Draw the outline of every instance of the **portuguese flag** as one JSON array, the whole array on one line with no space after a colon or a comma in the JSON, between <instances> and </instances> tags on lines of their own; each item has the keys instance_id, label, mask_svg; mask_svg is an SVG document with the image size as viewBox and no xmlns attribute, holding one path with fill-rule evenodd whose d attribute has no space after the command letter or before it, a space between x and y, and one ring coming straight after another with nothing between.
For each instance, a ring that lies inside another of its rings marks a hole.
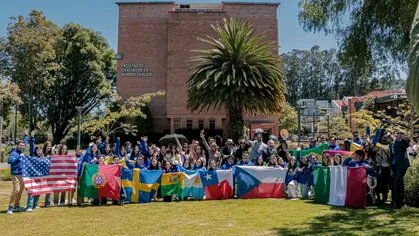
<instances>
[{"instance_id":1,"label":"portuguese flag","mask_svg":"<svg viewBox=\"0 0 419 236\"><path fill-rule=\"evenodd\" d=\"M78 191L78 195L82 197L94 198L110 198L113 200L119 200L120 198L121 181L120 176L120 167L117 165L93 164L85 164L82 176L79 182Z\"/></svg>"},{"instance_id":2,"label":"portuguese flag","mask_svg":"<svg viewBox=\"0 0 419 236\"><path fill-rule=\"evenodd\" d=\"M365 167L356 167L352 168L336 166L327 167L325 166L314 166L314 180L315 186L314 191L315 193L314 198L314 202L336 206L341 206L361 208L366 208L366 189L367 175Z\"/></svg>"},{"instance_id":3,"label":"portuguese flag","mask_svg":"<svg viewBox=\"0 0 419 236\"><path fill-rule=\"evenodd\" d=\"M169 196L175 194L179 197L183 197L184 185L184 173L182 172L178 172L174 173L164 173L161 178L161 195L164 196Z\"/></svg>"}]
</instances>

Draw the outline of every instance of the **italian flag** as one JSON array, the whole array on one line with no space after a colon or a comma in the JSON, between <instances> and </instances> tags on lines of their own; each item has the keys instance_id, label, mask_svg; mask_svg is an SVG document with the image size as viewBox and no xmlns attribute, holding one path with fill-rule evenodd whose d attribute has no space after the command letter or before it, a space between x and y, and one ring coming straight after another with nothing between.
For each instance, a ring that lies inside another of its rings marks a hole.
<instances>
[{"instance_id":1,"label":"italian flag","mask_svg":"<svg viewBox=\"0 0 419 236\"><path fill-rule=\"evenodd\" d=\"M161 195L164 196L169 196L174 194L178 196L178 197L182 197L184 189L184 173L182 172L177 172L175 173L164 173L161 178Z\"/></svg>"},{"instance_id":2,"label":"italian flag","mask_svg":"<svg viewBox=\"0 0 419 236\"><path fill-rule=\"evenodd\" d=\"M366 189L367 175L364 167L345 167L335 166L329 167L319 166L315 166L313 171L315 187L314 190L315 194L314 198L314 202L336 206L341 206L361 208L366 208Z\"/></svg>"},{"instance_id":3,"label":"italian flag","mask_svg":"<svg viewBox=\"0 0 419 236\"><path fill-rule=\"evenodd\" d=\"M82 197L93 198L110 198L113 200L119 200L120 198L121 181L120 176L120 167L117 165L93 164L86 164L84 167L82 176L79 182L78 191L78 195Z\"/></svg>"}]
</instances>

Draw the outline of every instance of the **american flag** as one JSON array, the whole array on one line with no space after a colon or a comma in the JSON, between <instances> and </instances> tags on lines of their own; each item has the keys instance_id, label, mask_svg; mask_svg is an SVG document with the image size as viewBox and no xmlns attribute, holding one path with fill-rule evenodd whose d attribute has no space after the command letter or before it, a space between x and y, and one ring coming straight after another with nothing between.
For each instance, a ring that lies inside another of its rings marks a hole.
<instances>
[{"instance_id":1,"label":"american flag","mask_svg":"<svg viewBox=\"0 0 419 236\"><path fill-rule=\"evenodd\" d=\"M25 188L29 196L33 196L56 192L61 192L74 191L76 186L77 172L77 161L76 157L68 155L61 156L54 156L46 158L22 157L23 180Z\"/></svg>"}]
</instances>

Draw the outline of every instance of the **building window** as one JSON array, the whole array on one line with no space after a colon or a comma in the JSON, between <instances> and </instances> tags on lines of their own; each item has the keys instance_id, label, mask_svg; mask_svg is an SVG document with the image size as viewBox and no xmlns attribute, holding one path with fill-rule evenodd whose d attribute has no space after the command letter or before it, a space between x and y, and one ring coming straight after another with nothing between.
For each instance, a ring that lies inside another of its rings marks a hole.
<instances>
[{"instance_id":1,"label":"building window","mask_svg":"<svg viewBox=\"0 0 419 236\"><path fill-rule=\"evenodd\" d=\"M215 120L209 120L209 128L210 130L214 130L215 128Z\"/></svg>"},{"instance_id":2,"label":"building window","mask_svg":"<svg viewBox=\"0 0 419 236\"><path fill-rule=\"evenodd\" d=\"M174 127L175 131L176 130L181 128L181 120L180 119L176 119L173 121Z\"/></svg>"},{"instance_id":3,"label":"building window","mask_svg":"<svg viewBox=\"0 0 419 236\"><path fill-rule=\"evenodd\" d=\"M186 128L189 129L193 129L193 120L187 120L186 124Z\"/></svg>"},{"instance_id":4,"label":"building window","mask_svg":"<svg viewBox=\"0 0 419 236\"><path fill-rule=\"evenodd\" d=\"M203 130L204 128L204 120L199 120L198 122L199 130Z\"/></svg>"}]
</instances>

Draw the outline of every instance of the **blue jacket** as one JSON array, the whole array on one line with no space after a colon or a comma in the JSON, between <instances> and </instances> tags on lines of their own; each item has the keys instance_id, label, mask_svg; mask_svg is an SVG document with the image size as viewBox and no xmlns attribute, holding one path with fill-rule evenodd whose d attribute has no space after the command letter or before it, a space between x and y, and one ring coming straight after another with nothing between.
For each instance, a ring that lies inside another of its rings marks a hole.
<instances>
[{"instance_id":1,"label":"blue jacket","mask_svg":"<svg viewBox=\"0 0 419 236\"><path fill-rule=\"evenodd\" d=\"M298 170L295 172L295 174L292 174L291 170L294 171L294 170L291 169L291 170L288 170L286 176L285 184L287 184L288 185L291 181L295 180L298 181Z\"/></svg>"},{"instance_id":2,"label":"blue jacket","mask_svg":"<svg viewBox=\"0 0 419 236\"><path fill-rule=\"evenodd\" d=\"M22 175L21 158L21 156L22 152L16 149L12 149L8 159L8 164L10 164L11 168L11 175Z\"/></svg>"},{"instance_id":3,"label":"blue jacket","mask_svg":"<svg viewBox=\"0 0 419 236\"><path fill-rule=\"evenodd\" d=\"M89 146L83 158L82 164L83 163L85 162L89 164L93 161L94 158L98 159L96 158L98 158L98 154L92 154L91 151L91 147Z\"/></svg>"},{"instance_id":4,"label":"blue jacket","mask_svg":"<svg viewBox=\"0 0 419 236\"><path fill-rule=\"evenodd\" d=\"M104 154L105 153L105 149L107 144L106 141L105 142L99 143L97 143L97 146L101 154Z\"/></svg>"},{"instance_id":5,"label":"blue jacket","mask_svg":"<svg viewBox=\"0 0 419 236\"><path fill-rule=\"evenodd\" d=\"M147 168L144 164L143 162L140 166L136 161L135 164L132 164L128 161L127 160L126 164L129 169L135 169L133 168L143 169L147 169Z\"/></svg>"},{"instance_id":6,"label":"blue jacket","mask_svg":"<svg viewBox=\"0 0 419 236\"><path fill-rule=\"evenodd\" d=\"M349 161L348 167L361 167L365 165L369 165L371 167L365 170L367 170L367 174L373 177L377 176L377 175L376 171L372 167L368 161L365 161L357 162L354 160L350 162Z\"/></svg>"},{"instance_id":7,"label":"blue jacket","mask_svg":"<svg viewBox=\"0 0 419 236\"><path fill-rule=\"evenodd\" d=\"M306 150L318 147L317 143L313 148L311 144L307 147L303 149Z\"/></svg>"},{"instance_id":8,"label":"blue jacket","mask_svg":"<svg viewBox=\"0 0 419 236\"><path fill-rule=\"evenodd\" d=\"M227 162L221 166L221 169L224 170L232 169L234 165L235 164L230 164L232 165L228 164L228 162Z\"/></svg>"},{"instance_id":9,"label":"blue jacket","mask_svg":"<svg viewBox=\"0 0 419 236\"><path fill-rule=\"evenodd\" d=\"M329 150L340 150L338 146L335 144L333 145L329 145Z\"/></svg>"},{"instance_id":10,"label":"blue jacket","mask_svg":"<svg viewBox=\"0 0 419 236\"><path fill-rule=\"evenodd\" d=\"M301 173L298 168L297 171L298 182L301 184L304 184L309 185L310 183L310 168L303 168L303 170Z\"/></svg>"},{"instance_id":11,"label":"blue jacket","mask_svg":"<svg viewBox=\"0 0 419 236\"><path fill-rule=\"evenodd\" d=\"M241 160L235 165L238 166L254 166L254 164L252 162L248 161L246 163Z\"/></svg>"},{"instance_id":12,"label":"blue jacket","mask_svg":"<svg viewBox=\"0 0 419 236\"><path fill-rule=\"evenodd\" d=\"M358 139L356 140L354 139L351 141L362 146L364 145L364 143L362 139L358 137Z\"/></svg>"}]
</instances>

